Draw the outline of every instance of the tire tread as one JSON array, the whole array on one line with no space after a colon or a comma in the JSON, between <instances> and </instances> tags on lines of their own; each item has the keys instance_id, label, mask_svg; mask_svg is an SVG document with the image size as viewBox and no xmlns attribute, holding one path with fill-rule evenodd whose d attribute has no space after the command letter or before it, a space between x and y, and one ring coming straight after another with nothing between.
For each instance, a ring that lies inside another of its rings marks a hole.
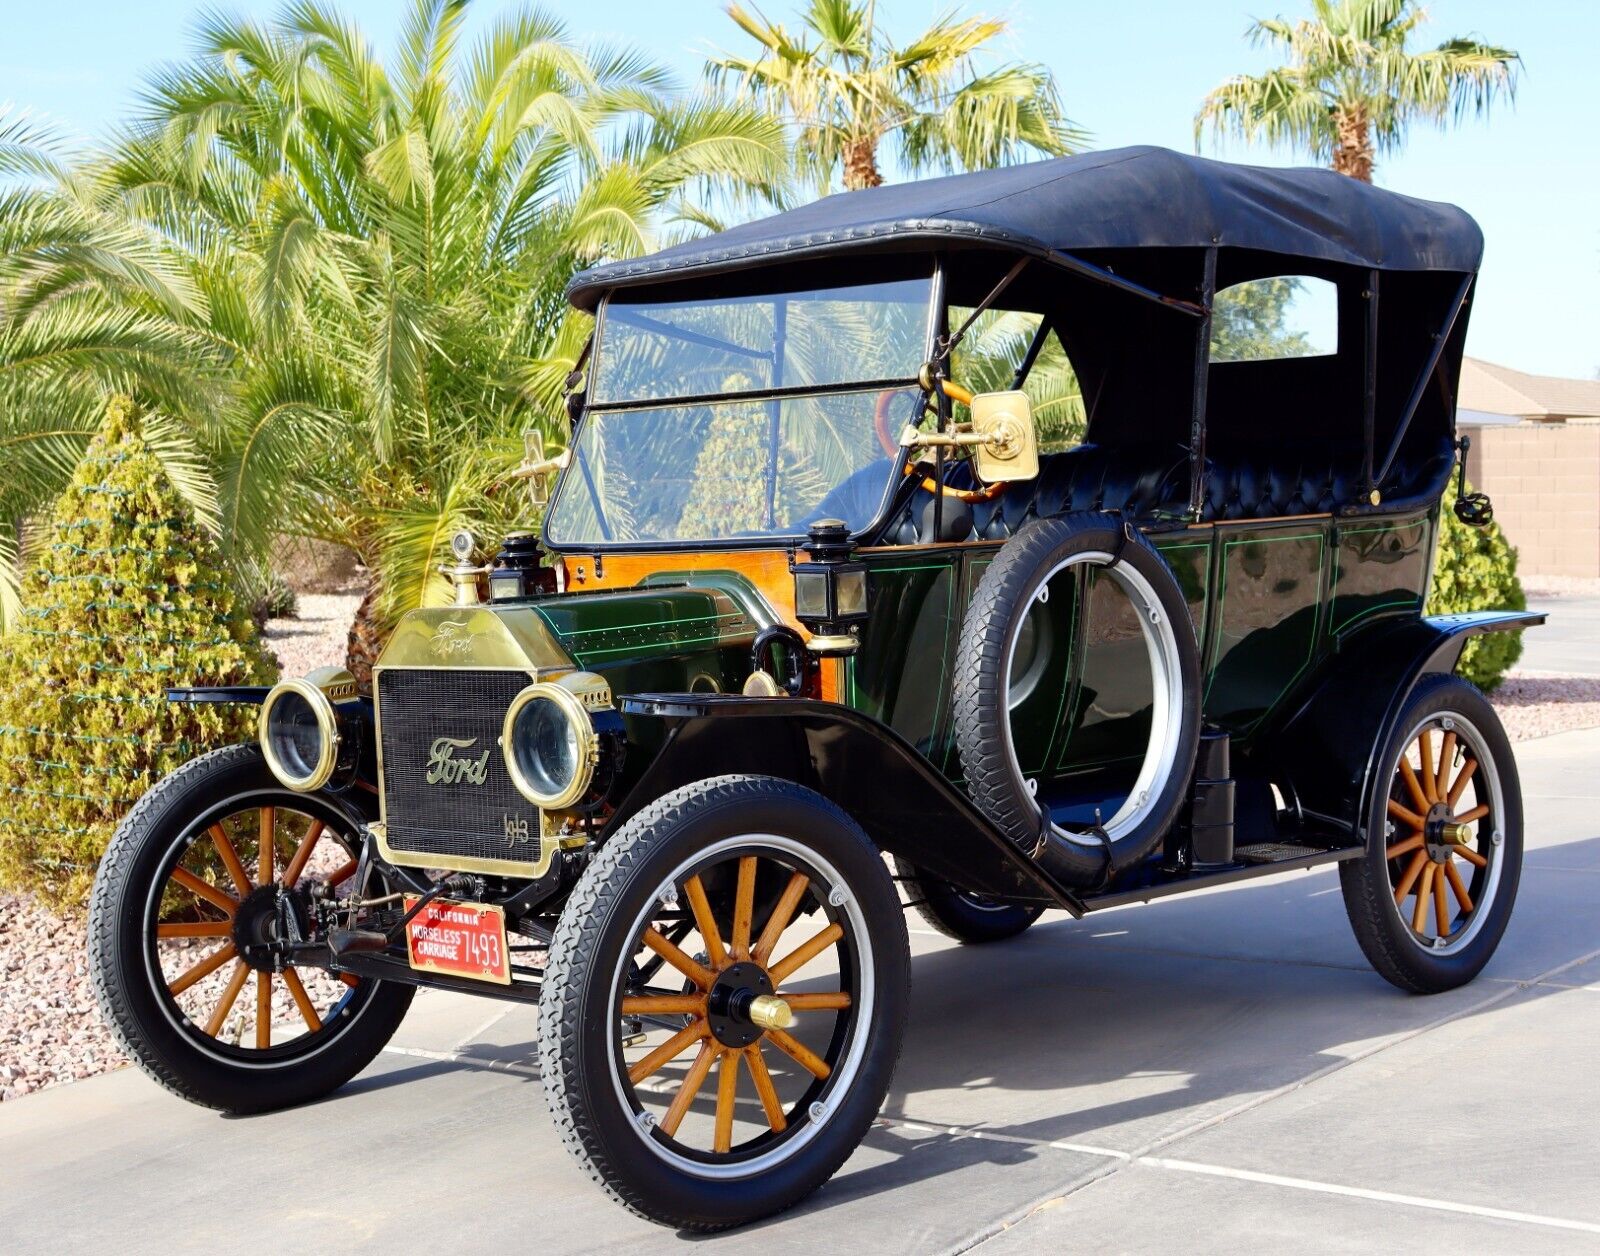
<instances>
[{"instance_id":1,"label":"tire tread","mask_svg":"<svg viewBox=\"0 0 1600 1256\"><path fill-rule=\"evenodd\" d=\"M579 1091L583 1067L589 1062L580 1000L559 997L563 989L586 986L601 933L610 920L612 904L626 891L632 869L644 861L657 843L674 837L677 826L708 807L719 810L772 799L775 793L803 796L811 803L823 806L853 828L855 823L832 802L791 782L757 775L727 775L689 784L668 793L638 811L601 848L573 889L552 937L539 1013L538 1063L552 1120L564 1145L590 1179L614 1202L643 1219L699 1233L712 1233L733 1224L665 1210L629 1186L596 1130L572 1099ZM811 1174L817 1180L771 1211L790 1206L832 1175L850 1152L848 1148L837 1164L822 1165L825 1172ZM909 956L904 951L901 972L881 974L909 985ZM898 1061L902 1043L897 1035L889 1065L890 1074Z\"/></svg>"}]
</instances>

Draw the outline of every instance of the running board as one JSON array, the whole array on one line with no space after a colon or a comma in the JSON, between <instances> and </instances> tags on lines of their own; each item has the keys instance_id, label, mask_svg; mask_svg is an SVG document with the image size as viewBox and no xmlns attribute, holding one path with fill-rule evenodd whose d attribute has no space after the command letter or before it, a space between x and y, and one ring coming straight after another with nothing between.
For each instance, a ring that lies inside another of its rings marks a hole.
<instances>
[{"instance_id":1,"label":"running board","mask_svg":"<svg viewBox=\"0 0 1600 1256\"><path fill-rule=\"evenodd\" d=\"M1235 848L1235 865L1183 875L1156 874L1155 878L1141 886L1085 897L1083 904L1086 913L1139 903L1184 892L1234 883L1273 874L1309 869L1358 857L1365 851L1361 846L1333 849L1326 849L1287 843L1264 843Z\"/></svg>"}]
</instances>

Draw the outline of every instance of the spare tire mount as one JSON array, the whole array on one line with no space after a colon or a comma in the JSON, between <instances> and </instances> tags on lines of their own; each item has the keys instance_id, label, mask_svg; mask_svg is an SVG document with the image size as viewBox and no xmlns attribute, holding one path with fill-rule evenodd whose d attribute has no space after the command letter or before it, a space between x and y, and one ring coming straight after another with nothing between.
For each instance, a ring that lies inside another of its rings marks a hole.
<instances>
[{"instance_id":1,"label":"spare tire mount","mask_svg":"<svg viewBox=\"0 0 1600 1256\"><path fill-rule=\"evenodd\" d=\"M1077 513L1031 521L1006 543L983 577L963 623L954 688L957 745L971 796L1000 829L1064 884L1095 887L1150 854L1169 829L1184 802L1197 748L1200 723L1199 656L1185 600L1169 567L1147 540L1118 517L1103 513ZM1047 601L1051 582L1075 566L1096 566L1118 585L1137 617L1151 676L1150 738L1131 789L1111 816L1079 830L1056 822L1019 763L1011 727L1013 667L1018 643L1035 605Z\"/></svg>"}]
</instances>

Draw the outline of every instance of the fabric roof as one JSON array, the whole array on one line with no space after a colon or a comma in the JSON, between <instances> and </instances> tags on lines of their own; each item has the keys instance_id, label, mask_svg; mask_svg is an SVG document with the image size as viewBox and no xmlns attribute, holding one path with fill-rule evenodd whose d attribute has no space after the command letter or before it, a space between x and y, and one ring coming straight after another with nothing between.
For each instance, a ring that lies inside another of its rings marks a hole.
<instances>
[{"instance_id":1,"label":"fabric roof","mask_svg":"<svg viewBox=\"0 0 1600 1256\"><path fill-rule=\"evenodd\" d=\"M1155 147L1133 147L844 193L639 258L597 266L580 273L568 284L567 297L580 308L592 309L609 289L852 251L872 251L924 241L927 247L991 247L1038 255L1155 247L1243 249L1384 270L1473 272L1481 259L1482 235L1472 217L1453 206L1387 192L1328 170L1253 167L1186 155Z\"/></svg>"}]
</instances>

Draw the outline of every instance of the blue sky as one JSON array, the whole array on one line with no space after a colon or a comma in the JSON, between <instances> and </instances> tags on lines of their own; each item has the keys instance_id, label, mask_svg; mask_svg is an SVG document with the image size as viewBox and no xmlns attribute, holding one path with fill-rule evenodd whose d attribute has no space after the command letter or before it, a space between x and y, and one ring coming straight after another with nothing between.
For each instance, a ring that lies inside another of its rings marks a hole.
<instances>
[{"instance_id":1,"label":"blue sky","mask_svg":"<svg viewBox=\"0 0 1600 1256\"><path fill-rule=\"evenodd\" d=\"M1519 49L1527 63L1516 105L1447 133L1416 131L1406 151L1380 165L1378 183L1401 192L1459 203L1477 217L1488 240L1468 352L1521 369L1591 378L1600 367L1600 107L1595 50L1600 44L1600 5L1588 0L1544 0L1512 6L1496 0L1434 0L1431 37L1473 33ZM1002 15L1013 23L1004 45L1011 56L1041 61L1054 70L1071 116L1093 133L1096 147L1149 142L1191 150L1193 111L1206 90L1231 73L1256 70L1269 62L1243 38L1251 16L1299 15L1305 0L972 0L960 8ZM100 134L132 103L144 72L188 50L196 0L77 0L47 4L8 0L0 44L0 100L31 108L88 137ZM693 83L709 47L737 47L738 34L713 0L547 0L543 7L566 18L575 33L640 44ZM360 22L380 49L391 47L406 0L346 0L342 9ZM894 32L905 36L951 6L951 0L880 0L879 13ZM1292 164L1289 153L1208 146L1207 152L1271 164ZM477 0L471 24L479 28L509 5L505 0ZM277 4L237 0L220 8L270 16ZM758 7L786 21L796 7L787 0L767 0Z\"/></svg>"}]
</instances>

